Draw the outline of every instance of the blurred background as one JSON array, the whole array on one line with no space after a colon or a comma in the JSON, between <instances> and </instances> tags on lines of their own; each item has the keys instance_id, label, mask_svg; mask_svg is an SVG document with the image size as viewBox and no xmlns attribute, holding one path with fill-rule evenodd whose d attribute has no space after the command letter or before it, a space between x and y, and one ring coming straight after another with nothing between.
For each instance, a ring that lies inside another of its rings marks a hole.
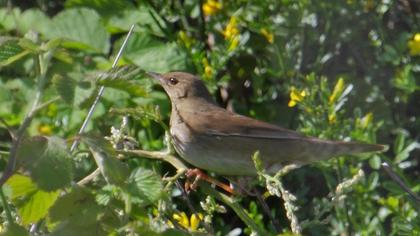
<instances>
[{"instance_id":1,"label":"blurred background","mask_svg":"<svg viewBox=\"0 0 420 236\"><path fill-rule=\"evenodd\" d=\"M185 71L201 76L219 105L236 112L317 137L340 140L355 140L389 145L389 150L383 153L338 158L300 168L282 178L283 186L296 196L296 215L304 235L420 235L419 202L411 201L405 192L384 173L380 165L385 160L414 192L420 192L419 149L420 111L420 0L372 0L304 1L272 0L253 1L181 0L160 1L62 0L13 1L1 0L0 12L0 118L11 128L19 127L39 87L36 55L52 54L45 73L47 78L43 84L43 101L48 103L32 120L26 135L58 136L67 140L76 135L99 86L104 85L107 89L87 129L109 137L111 126L120 127L123 115L129 115L127 134L138 142L138 147L147 150L164 149L164 134L170 113L170 103L162 89L140 73L119 83L108 83L95 79L99 73L108 71L131 25L136 25L118 66L134 66L142 70L158 72ZM212 214L200 208L200 202L206 202L206 194L199 190L188 197L196 212L192 211L177 188L173 186L165 198L143 205L116 222L101 224L103 234L120 235L129 227L133 233L162 233L175 225L182 232L207 232L218 235L252 234L250 228L228 207L226 214L215 210ZM277 230L255 197L241 197L240 204L257 225L272 234L292 235L290 223L281 199L265 194L265 199L281 230ZM131 170L139 166L152 170L161 177L175 170L166 163L138 158L124 160ZM73 157L73 180L78 181L97 168L89 154ZM0 168L5 170L11 145L10 136L5 125L0 125ZM339 201L331 201L331 195L339 183L356 175L361 169L365 175L348 189ZM101 194L112 199L114 193L99 182L87 186L96 198ZM47 207L44 214L19 224L27 228L49 214ZM12 197L12 213L22 216L18 201ZM54 227L43 222L39 228L40 232L54 231ZM118 212L124 209L120 204L110 205L108 210ZM159 205L162 201L168 205L166 210ZM260 192L266 191L262 184Z\"/></svg>"}]
</instances>

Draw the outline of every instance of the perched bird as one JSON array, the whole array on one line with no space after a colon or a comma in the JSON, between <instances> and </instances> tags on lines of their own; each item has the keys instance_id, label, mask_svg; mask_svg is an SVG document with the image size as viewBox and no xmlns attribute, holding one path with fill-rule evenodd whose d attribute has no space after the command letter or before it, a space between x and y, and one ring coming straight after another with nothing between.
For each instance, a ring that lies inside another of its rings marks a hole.
<instances>
[{"instance_id":1,"label":"perched bird","mask_svg":"<svg viewBox=\"0 0 420 236\"><path fill-rule=\"evenodd\" d=\"M195 167L226 176L252 176L257 174L252 157L255 152L259 151L262 162L266 170L270 173L274 173L287 164L304 164L345 154L382 151L386 148L382 145L324 140L312 137L308 137L296 132L234 113L216 105L204 84L199 78L191 74L182 72L173 72L161 74L151 72L147 74L160 82L170 99L172 108L170 120L170 131L175 149L180 156Z\"/></svg>"}]
</instances>

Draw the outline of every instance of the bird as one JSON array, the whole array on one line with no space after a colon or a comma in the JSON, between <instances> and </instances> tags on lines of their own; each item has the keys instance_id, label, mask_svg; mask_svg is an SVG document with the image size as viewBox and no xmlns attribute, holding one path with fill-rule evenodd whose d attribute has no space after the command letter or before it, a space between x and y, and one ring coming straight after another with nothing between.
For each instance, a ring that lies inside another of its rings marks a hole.
<instances>
[{"instance_id":1,"label":"bird","mask_svg":"<svg viewBox=\"0 0 420 236\"><path fill-rule=\"evenodd\" d=\"M293 164L302 165L343 155L370 152L380 152L386 149L386 145L327 140L306 136L298 132L241 115L225 109L217 105L202 80L197 76L184 72L170 72L162 74L148 71L147 75L158 81L169 97L171 104L170 127L170 134L175 151L188 163L197 168L225 176L254 176L258 174L251 156L258 151L262 164L267 173L274 174L286 165Z\"/></svg>"}]
</instances>

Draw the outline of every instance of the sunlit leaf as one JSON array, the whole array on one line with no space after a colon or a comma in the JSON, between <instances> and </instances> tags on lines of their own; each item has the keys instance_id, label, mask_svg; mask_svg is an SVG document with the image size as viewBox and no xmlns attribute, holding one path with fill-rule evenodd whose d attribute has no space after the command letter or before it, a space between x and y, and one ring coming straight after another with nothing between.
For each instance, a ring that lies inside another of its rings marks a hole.
<instances>
[{"instance_id":1,"label":"sunlit leaf","mask_svg":"<svg viewBox=\"0 0 420 236\"><path fill-rule=\"evenodd\" d=\"M23 224L25 225L36 222L46 216L50 207L54 204L59 194L59 191L49 192L43 191L37 188L30 178L22 175L14 175L5 183L11 188L12 194L12 199L15 203L17 207L18 213L21 218Z\"/></svg>"},{"instance_id":2,"label":"sunlit leaf","mask_svg":"<svg viewBox=\"0 0 420 236\"><path fill-rule=\"evenodd\" d=\"M128 42L126 50L125 57L133 61L137 65L143 69L147 71L161 72L165 72L173 70L184 70L186 67L186 60L185 56L182 51L178 49L177 45L174 43L162 43L159 39L147 34L141 33L134 33Z\"/></svg>"},{"instance_id":3,"label":"sunlit leaf","mask_svg":"<svg viewBox=\"0 0 420 236\"><path fill-rule=\"evenodd\" d=\"M62 38L69 41L62 42L64 46L85 50L93 50L98 52L107 53L110 47L109 39L110 35L106 31L105 27L102 25L100 17L94 10L82 8L72 8L60 12L52 19L51 28L44 32L49 38Z\"/></svg>"}]
</instances>

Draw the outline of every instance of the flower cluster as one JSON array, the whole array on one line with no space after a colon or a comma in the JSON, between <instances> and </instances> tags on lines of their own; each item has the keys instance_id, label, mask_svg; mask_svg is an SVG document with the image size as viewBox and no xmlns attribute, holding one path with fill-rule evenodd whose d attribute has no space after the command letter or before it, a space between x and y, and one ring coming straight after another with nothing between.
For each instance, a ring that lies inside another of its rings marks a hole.
<instances>
[{"instance_id":1,"label":"flower cluster","mask_svg":"<svg viewBox=\"0 0 420 236\"><path fill-rule=\"evenodd\" d=\"M205 16L210 16L215 14L221 10L222 8L222 4L220 2L213 0L208 0L202 5L202 9Z\"/></svg>"},{"instance_id":2,"label":"flower cluster","mask_svg":"<svg viewBox=\"0 0 420 236\"><path fill-rule=\"evenodd\" d=\"M420 55L420 33L416 33L412 39L408 42L408 46L410 55L415 56Z\"/></svg>"},{"instance_id":3,"label":"flower cluster","mask_svg":"<svg viewBox=\"0 0 420 236\"><path fill-rule=\"evenodd\" d=\"M297 105L297 103L301 102L307 94L305 90L299 91L294 87L291 87L290 98L290 100L288 104L289 107L293 107Z\"/></svg>"},{"instance_id":4,"label":"flower cluster","mask_svg":"<svg viewBox=\"0 0 420 236\"><path fill-rule=\"evenodd\" d=\"M237 17L233 16L230 19L223 32L225 39L229 41L229 44L228 51L232 51L237 48L238 44L239 46L240 32L238 26L238 21Z\"/></svg>"},{"instance_id":5,"label":"flower cluster","mask_svg":"<svg viewBox=\"0 0 420 236\"><path fill-rule=\"evenodd\" d=\"M190 230L191 231L197 231L200 223L203 219L204 218L203 214L200 213L196 214L192 214L189 219L185 212L181 212L181 213L178 214L178 213L173 214L173 219L177 221L178 224L185 228Z\"/></svg>"}]
</instances>

